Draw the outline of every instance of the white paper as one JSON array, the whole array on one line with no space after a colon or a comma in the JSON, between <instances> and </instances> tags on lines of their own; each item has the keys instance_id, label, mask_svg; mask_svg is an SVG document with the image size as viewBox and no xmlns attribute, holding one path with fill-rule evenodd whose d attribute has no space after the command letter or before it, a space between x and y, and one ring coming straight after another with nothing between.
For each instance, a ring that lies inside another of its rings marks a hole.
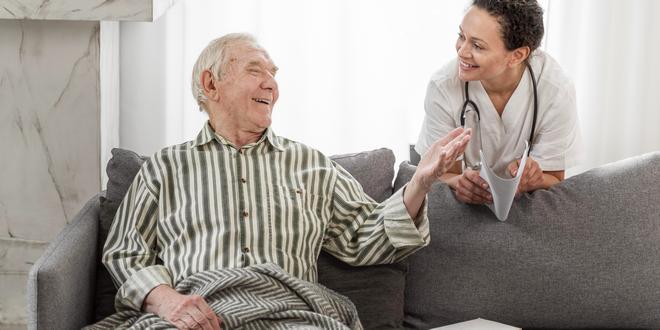
<instances>
[{"instance_id":1,"label":"white paper","mask_svg":"<svg viewBox=\"0 0 660 330\"><path fill-rule=\"evenodd\" d=\"M496 175L492 169L486 164L490 163L485 160L483 152L480 150L481 167L480 176L488 183L493 200L493 204L486 204L496 216L498 220L502 221L506 220L515 196L518 185L522 176L523 170L525 167L529 146L527 142L526 143L525 151L521 157L520 165L515 177L511 178L502 178Z\"/></svg>"},{"instance_id":2,"label":"white paper","mask_svg":"<svg viewBox=\"0 0 660 330\"><path fill-rule=\"evenodd\" d=\"M430 330L512 330L516 329L520 330L521 328L514 327L500 323L479 318L472 320L458 323L441 327L434 328Z\"/></svg>"}]
</instances>

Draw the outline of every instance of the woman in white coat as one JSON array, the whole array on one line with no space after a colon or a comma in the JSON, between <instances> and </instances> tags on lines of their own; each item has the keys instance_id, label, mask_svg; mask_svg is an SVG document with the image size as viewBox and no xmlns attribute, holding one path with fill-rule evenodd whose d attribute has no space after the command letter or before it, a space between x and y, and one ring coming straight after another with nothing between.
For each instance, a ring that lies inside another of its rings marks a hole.
<instances>
[{"instance_id":1,"label":"woman in white coat","mask_svg":"<svg viewBox=\"0 0 660 330\"><path fill-rule=\"evenodd\" d=\"M416 147L417 153L424 154L432 143L455 128L460 126L473 127L473 136L465 156L466 166L460 161L447 173L440 178L453 189L459 201L475 204L491 203L492 199L487 183L480 177L478 167L483 162L501 176L515 176L519 170L524 171L517 191L521 193L549 187L563 180L565 169L574 163L579 136L574 87L555 60L538 48L543 36L543 11L535 0L474 0L460 24L456 46L458 56L433 75L428 85L425 103L425 118ZM519 159L525 151L526 141L531 146L525 169L518 169ZM485 159L479 159L479 149L483 150Z\"/></svg>"}]
</instances>

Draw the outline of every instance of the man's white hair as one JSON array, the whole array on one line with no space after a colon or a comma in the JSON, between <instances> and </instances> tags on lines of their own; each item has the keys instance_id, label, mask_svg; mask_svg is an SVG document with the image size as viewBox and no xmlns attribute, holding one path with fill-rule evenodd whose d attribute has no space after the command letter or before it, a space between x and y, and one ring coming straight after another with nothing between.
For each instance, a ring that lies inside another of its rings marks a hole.
<instances>
[{"instance_id":1,"label":"man's white hair","mask_svg":"<svg viewBox=\"0 0 660 330\"><path fill-rule=\"evenodd\" d=\"M223 79L223 75L226 68L228 51L231 46L237 42L244 42L255 49L264 50L258 43L255 37L246 33L231 33L211 41L199 56L193 68L191 85L192 89L192 94L199 106L200 111L206 110L206 103L207 99L200 83L201 75L203 71L208 70L212 73L215 79L219 80Z\"/></svg>"}]
</instances>

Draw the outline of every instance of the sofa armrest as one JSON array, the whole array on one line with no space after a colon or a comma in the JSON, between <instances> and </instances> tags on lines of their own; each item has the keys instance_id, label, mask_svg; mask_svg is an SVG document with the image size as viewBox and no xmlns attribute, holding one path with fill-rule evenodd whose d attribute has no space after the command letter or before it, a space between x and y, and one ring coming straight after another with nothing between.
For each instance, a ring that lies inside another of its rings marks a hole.
<instances>
[{"instance_id":1,"label":"sofa armrest","mask_svg":"<svg viewBox=\"0 0 660 330\"><path fill-rule=\"evenodd\" d=\"M49 245L43 254L32 267L28 276L27 290L28 312L28 329L79 329L93 321L93 313L94 303L93 298L96 272L98 223L99 209L99 194L90 199L74 218L58 235Z\"/></svg>"}]
</instances>

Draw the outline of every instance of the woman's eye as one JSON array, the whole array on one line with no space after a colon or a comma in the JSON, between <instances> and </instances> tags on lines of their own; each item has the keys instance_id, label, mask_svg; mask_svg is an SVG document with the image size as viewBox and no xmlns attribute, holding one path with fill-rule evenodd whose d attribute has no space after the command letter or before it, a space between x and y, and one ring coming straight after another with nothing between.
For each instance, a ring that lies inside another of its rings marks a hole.
<instances>
[{"instance_id":1,"label":"woman's eye","mask_svg":"<svg viewBox=\"0 0 660 330\"><path fill-rule=\"evenodd\" d=\"M476 43L472 45L475 47L473 48L480 50L483 48L478 44Z\"/></svg>"},{"instance_id":2,"label":"woman's eye","mask_svg":"<svg viewBox=\"0 0 660 330\"><path fill-rule=\"evenodd\" d=\"M465 39L463 35L460 33L458 33L458 37L460 40L464 40Z\"/></svg>"}]
</instances>

